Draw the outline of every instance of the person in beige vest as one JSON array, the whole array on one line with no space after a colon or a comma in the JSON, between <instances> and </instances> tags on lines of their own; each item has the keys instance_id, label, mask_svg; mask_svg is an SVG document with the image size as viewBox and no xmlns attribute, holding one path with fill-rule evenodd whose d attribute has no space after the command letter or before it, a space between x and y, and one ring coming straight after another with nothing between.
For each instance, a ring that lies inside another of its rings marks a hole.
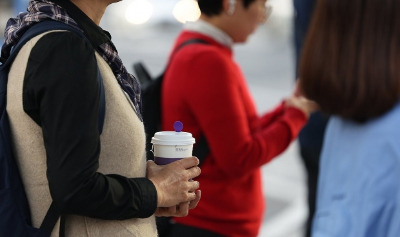
<instances>
[{"instance_id":1,"label":"person in beige vest","mask_svg":"<svg viewBox=\"0 0 400 237\"><path fill-rule=\"evenodd\" d=\"M7 58L12 47L29 27L37 22L49 20L59 21L81 30L88 40L73 32L57 30L43 33L33 38L21 49L10 70L7 97L7 112L9 116L15 154L20 170L30 206L33 226L39 227L49 207L52 202L65 221L65 236L158 236L154 216L185 216L200 200L199 182L192 180L200 174L197 157L191 157L163 166L158 166L153 161L146 162L145 151L145 134L141 113L140 89L137 80L125 69L111 40L110 34L99 27L100 21L108 5L118 0L31 0L27 11L8 21L5 34L5 43L2 48L1 57ZM99 90L97 77L98 69L103 79L106 111L102 133L98 130ZM52 236L59 236L60 223L52 231Z\"/></svg>"}]
</instances>

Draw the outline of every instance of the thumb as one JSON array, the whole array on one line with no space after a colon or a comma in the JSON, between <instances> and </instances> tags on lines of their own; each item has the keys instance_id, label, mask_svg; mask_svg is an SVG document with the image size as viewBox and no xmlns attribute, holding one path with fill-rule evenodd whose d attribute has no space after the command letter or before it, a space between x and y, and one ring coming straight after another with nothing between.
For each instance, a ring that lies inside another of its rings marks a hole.
<instances>
[{"instance_id":1,"label":"thumb","mask_svg":"<svg viewBox=\"0 0 400 237\"><path fill-rule=\"evenodd\" d=\"M157 167L158 166L154 161L150 160L148 161L147 162L147 168L146 166L147 172L148 172L152 170L155 170Z\"/></svg>"},{"instance_id":2,"label":"thumb","mask_svg":"<svg viewBox=\"0 0 400 237\"><path fill-rule=\"evenodd\" d=\"M154 164L156 163L152 160L148 160L147 162L147 166L154 166L158 164Z\"/></svg>"}]
</instances>

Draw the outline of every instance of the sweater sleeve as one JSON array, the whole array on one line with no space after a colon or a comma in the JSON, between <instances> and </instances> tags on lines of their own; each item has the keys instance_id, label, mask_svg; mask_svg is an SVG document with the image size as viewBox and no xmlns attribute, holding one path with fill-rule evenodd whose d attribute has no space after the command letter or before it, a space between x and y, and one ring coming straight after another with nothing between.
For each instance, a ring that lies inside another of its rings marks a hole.
<instances>
[{"instance_id":1,"label":"sweater sleeve","mask_svg":"<svg viewBox=\"0 0 400 237\"><path fill-rule=\"evenodd\" d=\"M186 76L190 79L190 83L186 84L188 88L185 97L193 114L206 137L217 165L228 175L245 175L265 164L285 150L297 134L306 121L305 115L299 110L292 108L285 108L281 105L271 112L259 118L256 113L253 102L241 71L231 58L218 52L210 50L196 55L195 59L187 61L187 65L180 63L181 69L190 65L190 69Z\"/></svg>"},{"instance_id":2,"label":"sweater sleeve","mask_svg":"<svg viewBox=\"0 0 400 237\"><path fill-rule=\"evenodd\" d=\"M307 120L308 119L304 112L299 109L292 107L285 108L285 102L283 102L277 106L271 111L266 113L260 117L259 122L260 129L262 129L271 126L276 122L283 119L287 121L290 131L290 140L295 139Z\"/></svg>"},{"instance_id":3,"label":"sweater sleeve","mask_svg":"<svg viewBox=\"0 0 400 237\"><path fill-rule=\"evenodd\" d=\"M124 219L136 217L148 217L154 213L157 205L157 196L155 188L151 181L146 178L129 178L118 175L105 175L98 172L100 148L100 141L98 127L98 118L99 100L97 76L97 64L93 48L83 39L71 32L59 32L48 34L42 37L34 47L31 52L24 81L23 104L25 112L37 123L42 127L43 135L47 158L47 175L51 195L56 205L63 213L81 215L105 219Z\"/></svg>"}]
</instances>

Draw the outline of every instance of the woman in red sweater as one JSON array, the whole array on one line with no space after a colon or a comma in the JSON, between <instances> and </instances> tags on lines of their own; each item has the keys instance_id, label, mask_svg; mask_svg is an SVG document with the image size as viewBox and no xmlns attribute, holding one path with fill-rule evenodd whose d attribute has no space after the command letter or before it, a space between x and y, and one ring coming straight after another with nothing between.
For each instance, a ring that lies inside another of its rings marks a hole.
<instances>
[{"instance_id":1,"label":"woman in red sweater","mask_svg":"<svg viewBox=\"0 0 400 237\"><path fill-rule=\"evenodd\" d=\"M299 131L306 122L308 115L314 107L313 103L295 93L269 113L259 116L240 67L233 61L232 44L245 42L247 38L267 16L266 0L197 0L202 13L199 21L187 24L176 40L173 53L180 44L190 39L200 39L206 42L186 45L174 53L170 59L170 63L165 75L162 91L163 130L170 130L174 121L179 120L183 122L185 131L191 132L198 141L201 136L206 138L210 151L202 165L202 173L197 179L201 184L202 198L197 207L187 217L173 219L177 222L172 228L171 237L194 236L208 237L215 236L248 237L257 236L262 221L264 209L264 201L262 189L260 167L284 151L296 137Z\"/></svg>"}]
</instances>

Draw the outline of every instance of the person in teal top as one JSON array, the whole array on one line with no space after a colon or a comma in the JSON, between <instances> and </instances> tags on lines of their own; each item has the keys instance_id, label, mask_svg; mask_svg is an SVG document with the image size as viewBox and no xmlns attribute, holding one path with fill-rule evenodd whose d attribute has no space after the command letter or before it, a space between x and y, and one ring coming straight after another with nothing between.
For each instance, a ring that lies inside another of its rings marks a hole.
<instances>
[{"instance_id":1,"label":"person in teal top","mask_svg":"<svg viewBox=\"0 0 400 237\"><path fill-rule=\"evenodd\" d=\"M312 237L400 237L400 19L397 15L400 10L400 1L386 0L338 0L334 1L318 0L301 57L299 72L299 84L301 93L318 104L322 112L331 116L326 129L321 156L317 196L316 212L313 220Z\"/></svg>"}]
</instances>

